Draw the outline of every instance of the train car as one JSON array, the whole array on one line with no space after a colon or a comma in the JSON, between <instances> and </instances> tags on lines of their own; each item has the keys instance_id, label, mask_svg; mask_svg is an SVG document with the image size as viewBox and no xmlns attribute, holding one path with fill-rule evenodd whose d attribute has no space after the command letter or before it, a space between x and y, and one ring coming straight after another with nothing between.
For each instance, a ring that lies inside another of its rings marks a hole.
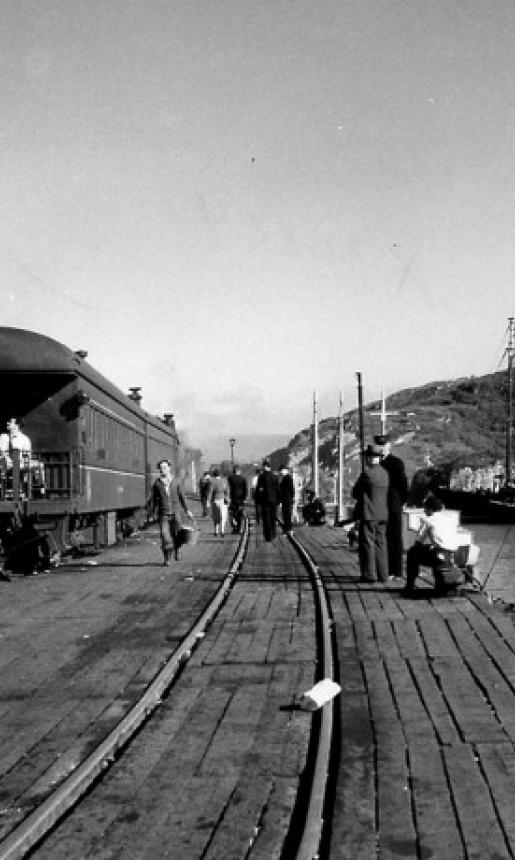
<instances>
[{"instance_id":1,"label":"train car","mask_svg":"<svg viewBox=\"0 0 515 860\"><path fill-rule=\"evenodd\" d=\"M144 518L159 458L167 458L177 468L179 443L172 416L150 416L140 405L139 389L131 389L132 394L126 395L87 363L85 351L75 351L44 335L21 329L0 327L0 430L4 430L11 419L16 419L31 443L31 455L14 453L10 465L0 461L0 530L15 513L53 525L59 542L66 546L70 533L92 528L97 544L112 543L128 523Z\"/></svg>"}]
</instances>

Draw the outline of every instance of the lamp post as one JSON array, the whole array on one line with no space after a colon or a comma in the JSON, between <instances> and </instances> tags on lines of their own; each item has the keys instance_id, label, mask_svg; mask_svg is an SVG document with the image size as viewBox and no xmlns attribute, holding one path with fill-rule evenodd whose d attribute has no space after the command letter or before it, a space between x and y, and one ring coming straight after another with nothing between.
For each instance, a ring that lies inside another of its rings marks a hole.
<instances>
[{"instance_id":1,"label":"lamp post","mask_svg":"<svg viewBox=\"0 0 515 860\"><path fill-rule=\"evenodd\" d=\"M234 465L234 447L236 440L235 438L230 438L229 441L230 446L231 450L231 467L235 466Z\"/></svg>"}]
</instances>

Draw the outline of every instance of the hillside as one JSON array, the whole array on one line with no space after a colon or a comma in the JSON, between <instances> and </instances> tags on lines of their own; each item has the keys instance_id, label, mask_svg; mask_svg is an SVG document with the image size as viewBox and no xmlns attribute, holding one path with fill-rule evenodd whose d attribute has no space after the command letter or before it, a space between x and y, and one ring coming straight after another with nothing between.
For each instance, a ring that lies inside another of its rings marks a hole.
<instances>
[{"instance_id":1,"label":"hillside","mask_svg":"<svg viewBox=\"0 0 515 860\"><path fill-rule=\"evenodd\" d=\"M507 411L507 370L489 375L428 383L422 386L402 390L388 397L386 406L388 412L397 412L387 418L387 429L391 437L393 452L404 460L409 478L429 462L445 474L467 465L473 468L492 465L497 461L505 462ZM307 427L296 434L285 447L275 451L270 455L274 468L285 462L309 476L311 464L311 428ZM338 460L337 448L338 418L327 418L319 424L319 460L322 478L328 486L332 483ZM360 466L358 409L354 409L344 415L345 477L346 486L350 487L356 479ZM364 407L365 443L372 441L373 435L380 433L380 419L368 413L380 411L380 401L367 402Z\"/></svg>"}]
</instances>

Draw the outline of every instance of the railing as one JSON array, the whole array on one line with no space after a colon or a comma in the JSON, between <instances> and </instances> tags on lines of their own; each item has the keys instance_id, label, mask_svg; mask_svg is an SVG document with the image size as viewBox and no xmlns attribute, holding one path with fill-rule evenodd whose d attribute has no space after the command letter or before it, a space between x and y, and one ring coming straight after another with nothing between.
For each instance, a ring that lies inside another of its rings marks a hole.
<instances>
[{"instance_id":1,"label":"railing","mask_svg":"<svg viewBox=\"0 0 515 860\"><path fill-rule=\"evenodd\" d=\"M68 498L78 492L79 484L78 454L69 451L63 452L47 451L33 452L29 455L18 451L13 451L9 454L0 455L0 502L17 502L47 499L52 500Z\"/></svg>"}]
</instances>

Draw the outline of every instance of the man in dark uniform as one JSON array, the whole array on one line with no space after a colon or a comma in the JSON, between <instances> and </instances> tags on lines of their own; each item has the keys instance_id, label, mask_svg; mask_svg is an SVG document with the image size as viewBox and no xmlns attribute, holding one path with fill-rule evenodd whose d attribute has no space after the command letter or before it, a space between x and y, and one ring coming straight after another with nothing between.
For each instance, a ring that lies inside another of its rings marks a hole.
<instances>
[{"instance_id":1,"label":"man in dark uniform","mask_svg":"<svg viewBox=\"0 0 515 860\"><path fill-rule=\"evenodd\" d=\"M390 578L401 578L403 574L403 547L402 524L402 509L408 498L409 490L404 464L400 458L391 454L391 444L389 436L385 435L375 436L375 442L382 447L383 454L381 462L381 466L386 470L389 476L387 537L388 557L388 563Z\"/></svg>"},{"instance_id":2,"label":"man in dark uniform","mask_svg":"<svg viewBox=\"0 0 515 860\"><path fill-rule=\"evenodd\" d=\"M247 481L241 473L240 467L234 464L233 472L227 479L229 488L230 510L233 534L239 534L241 531L244 507L248 492Z\"/></svg>"},{"instance_id":3,"label":"man in dark uniform","mask_svg":"<svg viewBox=\"0 0 515 860\"><path fill-rule=\"evenodd\" d=\"M285 534L291 534L292 528L292 514L295 492L293 478L285 464L280 469L281 475L279 486L283 526L283 530Z\"/></svg>"},{"instance_id":4,"label":"man in dark uniform","mask_svg":"<svg viewBox=\"0 0 515 860\"><path fill-rule=\"evenodd\" d=\"M270 461L266 459L263 462L263 471L259 474L256 489L256 496L260 509L263 528L263 533L265 541L270 542L276 537L276 522L277 506L279 502L279 485L276 475L272 472Z\"/></svg>"},{"instance_id":5,"label":"man in dark uniform","mask_svg":"<svg viewBox=\"0 0 515 860\"><path fill-rule=\"evenodd\" d=\"M378 580L385 582L388 578L388 556L386 538L386 531L388 515L387 501L389 480L387 472L381 466L382 447L370 444L365 451L366 464L353 489L353 496L357 501L359 524L359 558L362 581L374 582Z\"/></svg>"}]
</instances>

